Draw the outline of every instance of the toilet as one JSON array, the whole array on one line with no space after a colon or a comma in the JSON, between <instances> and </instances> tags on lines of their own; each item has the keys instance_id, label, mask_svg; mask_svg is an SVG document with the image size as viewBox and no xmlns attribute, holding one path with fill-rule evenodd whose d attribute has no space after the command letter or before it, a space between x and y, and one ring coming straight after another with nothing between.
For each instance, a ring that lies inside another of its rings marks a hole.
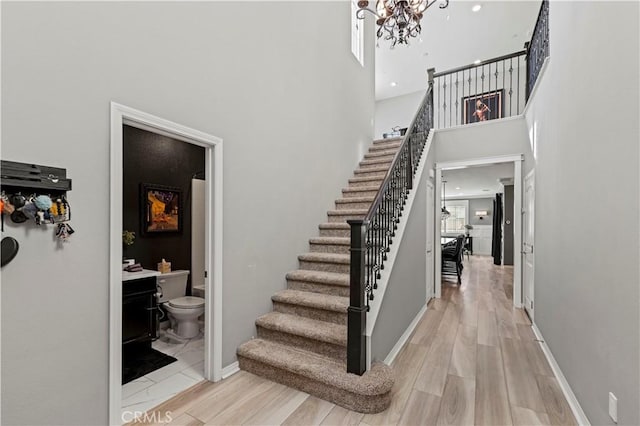
<instances>
[{"instance_id":1,"label":"toilet","mask_svg":"<svg viewBox=\"0 0 640 426\"><path fill-rule=\"evenodd\" d=\"M189 270L177 270L171 272L162 274L156 278L158 289L160 294L158 302L162 304L163 309L168 313L171 325L167 333L181 339L190 339L197 336L200 331L200 325L198 318L204 313L205 303L204 298L192 296L185 296L186 289Z\"/></svg>"}]
</instances>

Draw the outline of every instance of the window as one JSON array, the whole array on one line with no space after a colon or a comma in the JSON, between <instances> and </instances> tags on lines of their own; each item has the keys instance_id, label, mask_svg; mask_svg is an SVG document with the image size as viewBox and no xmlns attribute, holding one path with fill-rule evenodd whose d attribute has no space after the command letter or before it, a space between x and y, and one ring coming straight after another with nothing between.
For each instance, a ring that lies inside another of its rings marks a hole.
<instances>
[{"instance_id":1,"label":"window","mask_svg":"<svg viewBox=\"0 0 640 426\"><path fill-rule=\"evenodd\" d=\"M353 54L361 65L364 66L364 20L357 19L357 13L358 7L356 1L351 0L351 49Z\"/></svg>"},{"instance_id":2,"label":"window","mask_svg":"<svg viewBox=\"0 0 640 426\"><path fill-rule=\"evenodd\" d=\"M446 202L446 208L451 214L447 220L441 220L441 234L455 234L466 233L465 225L469 223L469 218L468 200L451 200Z\"/></svg>"}]
</instances>

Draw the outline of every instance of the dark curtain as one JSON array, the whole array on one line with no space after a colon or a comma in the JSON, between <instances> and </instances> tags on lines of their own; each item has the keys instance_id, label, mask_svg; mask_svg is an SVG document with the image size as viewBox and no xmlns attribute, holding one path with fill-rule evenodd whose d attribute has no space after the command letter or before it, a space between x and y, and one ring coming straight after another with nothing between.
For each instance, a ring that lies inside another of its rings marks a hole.
<instances>
[{"instance_id":1,"label":"dark curtain","mask_svg":"<svg viewBox=\"0 0 640 426\"><path fill-rule=\"evenodd\" d=\"M502 201L502 194L496 194L496 198L493 202L493 222L492 245L492 255L494 259L494 265L501 265L502 237L502 220L503 216Z\"/></svg>"}]
</instances>

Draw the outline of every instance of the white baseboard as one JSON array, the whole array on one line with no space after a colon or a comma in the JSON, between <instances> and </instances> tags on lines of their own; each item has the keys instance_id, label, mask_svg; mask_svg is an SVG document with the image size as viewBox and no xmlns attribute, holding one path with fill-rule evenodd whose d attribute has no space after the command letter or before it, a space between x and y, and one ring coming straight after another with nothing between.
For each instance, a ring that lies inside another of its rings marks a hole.
<instances>
[{"instance_id":1,"label":"white baseboard","mask_svg":"<svg viewBox=\"0 0 640 426\"><path fill-rule=\"evenodd\" d=\"M404 346L427 310L427 305L425 304L418 313L401 336L389 353L383 362L388 365L391 365L400 351Z\"/></svg>"},{"instance_id":2,"label":"white baseboard","mask_svg":"<svg viewBox=\"0 0 640 426\"><path fill-rule=\"evenodd\" d=\"M550 365L554 374L558 381L565 397L579 425L586 426L590 426L590 423L579 403L569 384L561 370L552 353L540 331L534 323L532 326L533 331L540 344L544 354Z\"/></svg>"},{"instance_id":3,"label":"white baseboard","mask_svg":"<svg viewBox=\"0 0 640 426\"><path fill-rule=\"evenodd\" d=\"M223 367L221 376L223 378L221 379L225 379L240 371L239 365L239 361L235 361L235 362L225 367Z\"/></svg>"}]
</instances>

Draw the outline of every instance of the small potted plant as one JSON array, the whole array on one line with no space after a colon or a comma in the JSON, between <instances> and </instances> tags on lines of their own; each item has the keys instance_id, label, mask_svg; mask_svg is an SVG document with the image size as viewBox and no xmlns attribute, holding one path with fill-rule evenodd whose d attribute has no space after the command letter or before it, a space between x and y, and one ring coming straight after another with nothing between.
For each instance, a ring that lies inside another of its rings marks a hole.
<instances>
[{"instance_id":1,"label":"small potted plant","mask_svg":"<svg viewBox=\"0 0 640 426\"><path fill-rule=\"evenodd\" d=\"M123 265L125 266L130 265L135 263L135 259L127 259L124 254L129 246L133 245L135 241L135 232L124 230L122 234L123 246Z\"/></svg>"}]
</instances>

